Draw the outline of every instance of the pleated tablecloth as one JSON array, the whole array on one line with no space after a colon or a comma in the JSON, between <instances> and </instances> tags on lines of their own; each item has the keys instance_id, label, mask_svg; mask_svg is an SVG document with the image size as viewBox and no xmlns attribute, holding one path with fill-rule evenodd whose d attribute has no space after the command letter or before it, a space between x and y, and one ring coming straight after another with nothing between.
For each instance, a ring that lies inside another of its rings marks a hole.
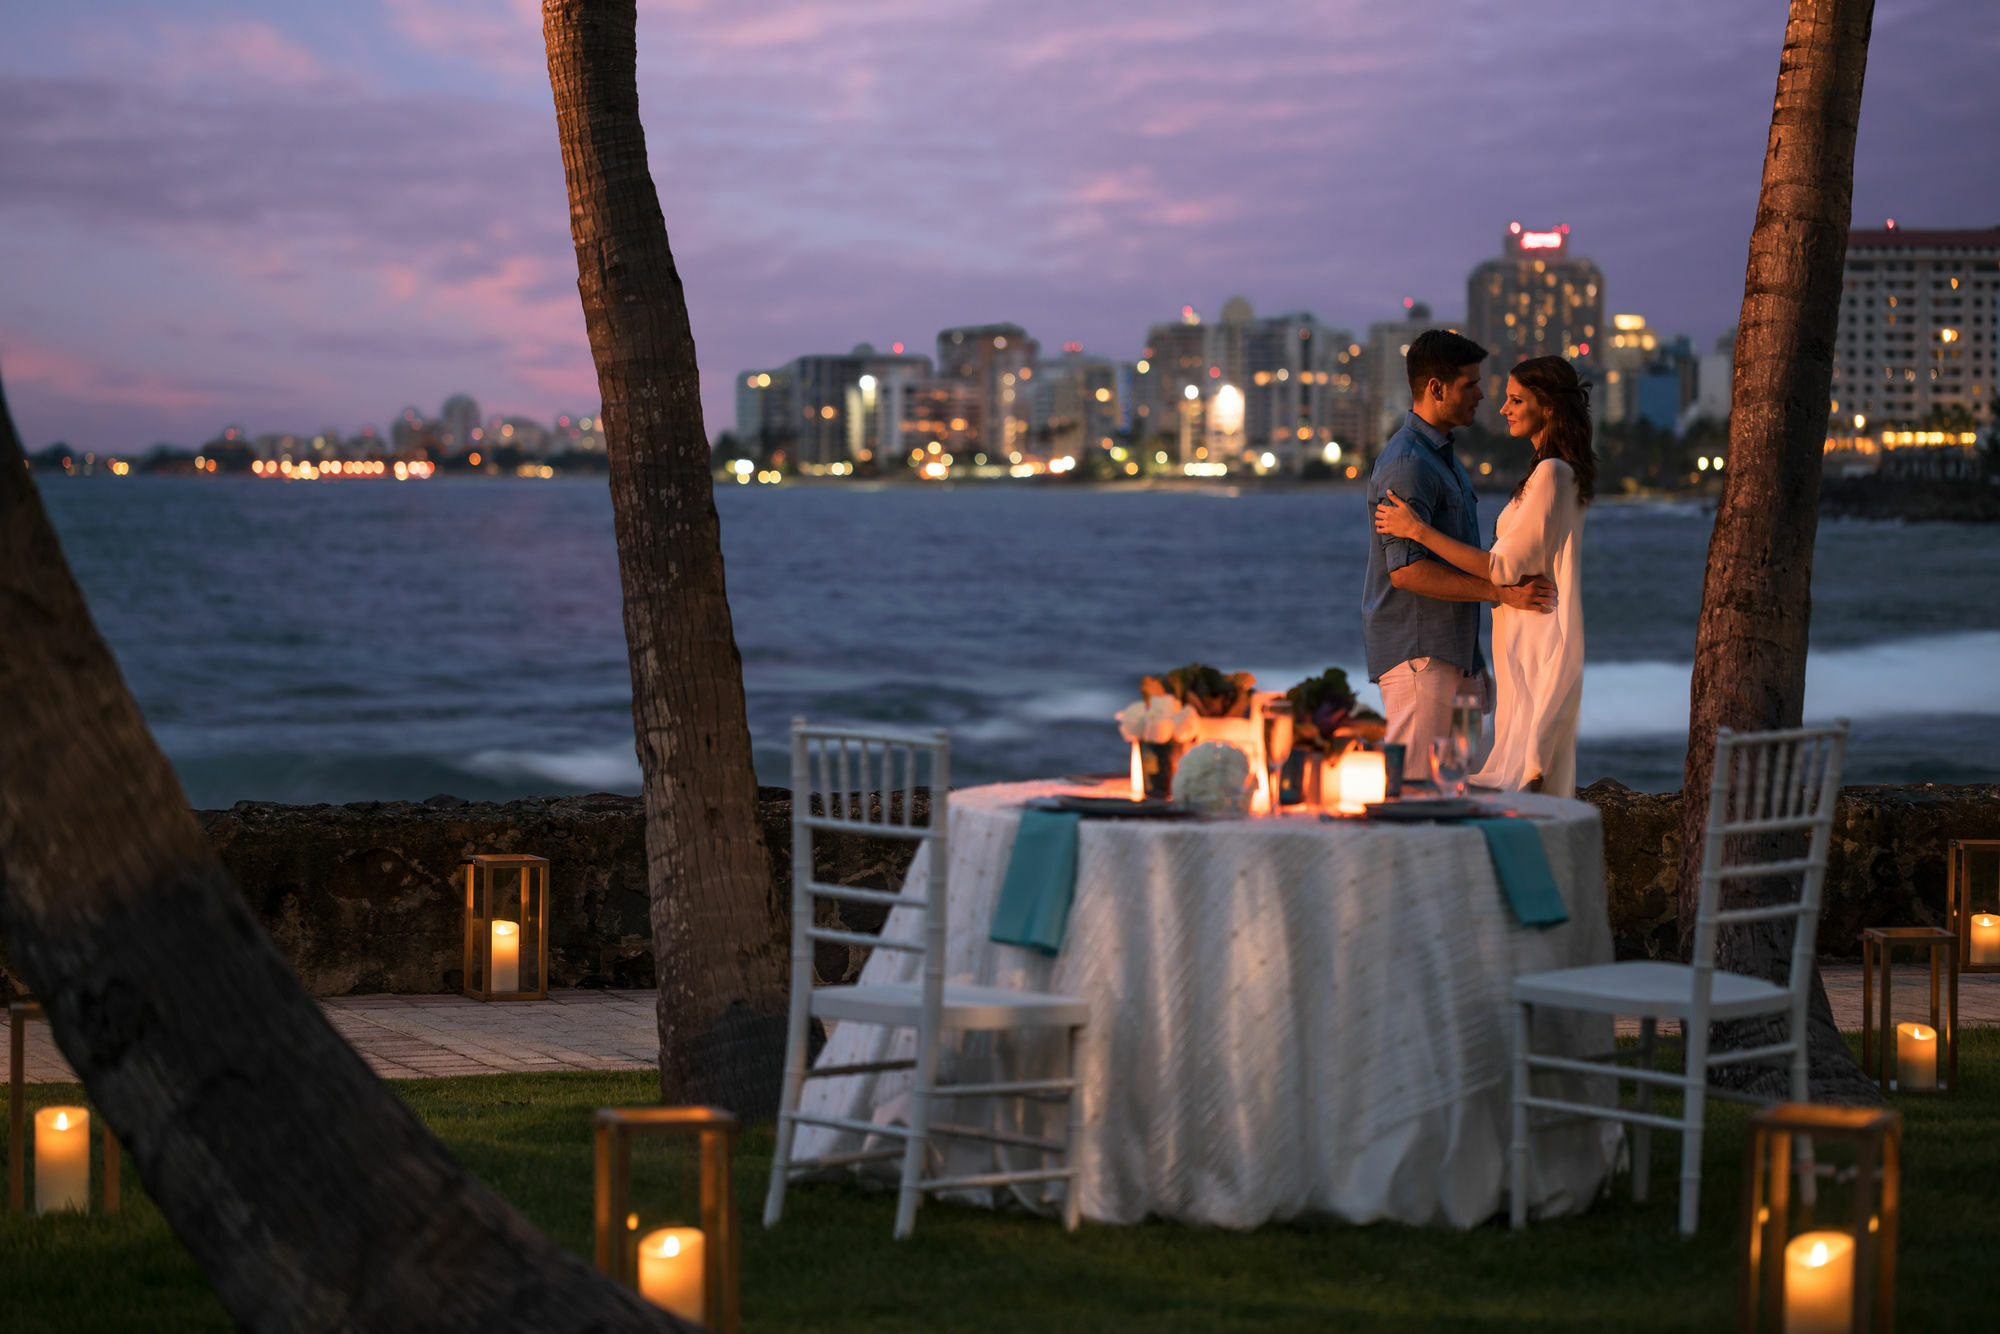
<instances>
[{"instance_id":1,"label":"pleated tablecloth","mask_svg":"<svg viewBox=\"0 0 2000 1334\"><path fill-rule=\"evenodd\" d=\"M989 926L1025 798L1078 788L1047 782L983 786L951 795L947 979L1080 995L1093 1007L1081 1058L1084 1100L1082 1213L1096 1222L1133 1223L1149 1217L1241 1228L1303 1216L1472 1227L1504 1208L1509 1125L1510 981L1516 974L1611 961L1599 814L1583 802L1508 792L1499 804L1546 817L1535 823L1571 920L1547 931L1515 924L1476 827L1319 820L1315 817L1203 821L1084 820L1080 831L1075 899L1059 956L989 942ZM1575 1122L1536 1130L1531 1208L1542 1217L1577 1211L1592 1200L1623 1141L1610 1123ZM1060 1069L1061 1039L1052 1035L946 1035L940 1075L949 1082L1044 1076ZM886 1123L905 1119L910 1076L894 1073L808 1081L804 1110ZM940 1103L938 1119L1062 1138L1061 1105L992 1098ZM830 1036L819 1063L848 1064L912 1055L914 1033L841 1023ZM1611 1049L1611 1019L1538 1012L1537 1050L1578 1055ZM1032 1151L958 1141L933 1148L934 1164L956 1175L1031 1164ZM883 950L870 956L863 982L914 981L918 956ZM862 1148L855 1134L801 1126L800 1156ZM1608 1096L1608 1080L1554 1075L1537 1090ZM915 938L919 914L898 908L885 928L892 937Z\"/></svg>"}]
</instances>

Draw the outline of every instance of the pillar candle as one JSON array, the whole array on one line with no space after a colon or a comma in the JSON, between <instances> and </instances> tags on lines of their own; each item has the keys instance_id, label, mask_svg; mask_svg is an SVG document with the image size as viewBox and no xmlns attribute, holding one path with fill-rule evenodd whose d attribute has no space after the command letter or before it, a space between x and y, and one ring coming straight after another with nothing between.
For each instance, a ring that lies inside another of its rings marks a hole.
<instances>
[{"instance_id":1,"label":"pillar candle","mask_svg":"<svg viewBox=\"0 0 2000 1334\"><path fill-rule=\"evenodd\" d=\"M516 922L495 919L491 924L491 964L488 991L495 993L520 991L519 975L520 929Z\"/></svg>"},{"instance_id":2,"label":"pillar candle","mask_svg":"<svg viewBox=\"0 0 2000 1334\"><path fill-rule=\"evenodd\" d=\"M1969 941L1969 962L1975 964L2000 964L2000 917L1992 914L1977 914L1972 917Z\"/></svg>"},{"instance_id":3,"label":"pillar candle","mask_svg":"<svg viewBox=\"0 0 2000 1334\"><path fill-rule=\"evenodd\" d=\"M1897 1085L1900 1091L1931 1090L1937 1088L1937 1030L1919 1023L1901 1023L1896 1030Z\"/></svg>"},{"instance_id":4,"label":"pillar candle","mask_svg":"<svg viewBox=\"0 0 2000 1334\"><path fill-rule=\"evenodd\" d=\"M638 1281L640 1294L650 1302L688 1320L700 1321L704 1318L705 1238L699 1228L660 1228L643 1236L638 1247Z\"/></svg>"},{"instance_id":5,"label":"pillar candle","mask_svg":"<svg viewBox=\"0 0 2000 1334\"><path fill-rule=\"evenodd\" d=\"M37 1214L66 1209L87 1213L89 1194L89 1112L77 1106L51 1106L36 1111L34 1124L35 1201Z\"/></svg>"},{"instance_id":6,"label":"pillar candle","mask_svg":"<svg viewBox=\"0 0 2000 1334\"><path fill-rule=\"evenodd\" d=\"M1854 1264L1854 1241L1846 1232L1814 1231L1797 1235L1785 1248L1784 1334L1846 1334L1850 1331Z\"/></svg>"},{"instance_id":7,"label":"pillar candle","mask_svg":"<svg viewBox=\"0 0 2000 1334\"><path fill-rule=\"evenodd\" d=\"M1131 745L1130 772L1130 792L1132 800L1137 801L1141 800L1146 796L1139 743L1135 740Z\"/></svg>"},{"instance_id":8,"label":"pillar candle","mask_svg":"<svg viewBox=\"0 0 2000 1334\"><path fill-rule=\"evenodd\" d=\"M1386 801L1386 761L1382 752L1354 749L1342 756L1337 767L1338 801L1341 811L1352 814L1361 814L1366 804Z\"/></svg>"}]
</instances>

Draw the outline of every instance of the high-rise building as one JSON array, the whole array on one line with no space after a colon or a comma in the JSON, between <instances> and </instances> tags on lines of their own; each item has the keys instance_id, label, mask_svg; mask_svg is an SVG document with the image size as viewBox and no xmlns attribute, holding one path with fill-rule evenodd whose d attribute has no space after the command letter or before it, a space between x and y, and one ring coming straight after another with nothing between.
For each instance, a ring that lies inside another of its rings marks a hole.
<instances>
[{"instance_id":1,"label":"high-rise building","mask_svg":"<svg viewBox=\"0 0 2000 1334\"><path fill-rule=\"evenodd\" d=\"M1401 426L1412 405L1405 360L1410 343L1423 331L1444 326L1433 317L1428 304L1406 299L1404 319L1373 322L1369 325L1365 350L1369 427L1365 439L1358 443L1369 457Z\"/></svg>"},{"instance_id":2,"label":"high-rise building","mask_svg":"<svg viewBox=\"0 0 2000 1334\"><path fill-rule=\"evenodd\" d=\"M974 391L977 410L976 438L980 449L997 460L1030 449L1030 383L1040 347L1019 325L1004 323L944 329L937 336L937 378L970 386Z\"/></svg>"},{"instance_id":3,"label":"high-rise building","mask_svg":"<svg viewBox=\"0 0 2000 1334\"><path fill-rule=\"evenodd\" d=\"M1220 380L1221 369L1211 361L1209 329L1192 306L1183 306L1178 320L1150 325L1141 359L1135 363L1133 436L1142 445L1156 446L1163 437L1178 442L1193 431L1211 382ZM1176 456L1175 464L1186 460Z\"/></svg>"},{"instance_id":4,"label":"high-rise building","mask_svg":"<svg viewBox=\"0 0 2000 1334\"><path fill-rule=\"evenodd\" d=\"M446 399L442 407L438 424L439 442L447 452L456 453L469 449L474 439L473 431L480 426L479 406L472 396L457 394Z\"/></svg>"},{"instance_id":5,"label":"high-rise building","mask_svg":"<svg viewBox=\"0 0 2000 1334\"><path fill-rule=\"evenodd\" d=\"M864 342L844 355L810 355L796 358L782 370L790 383L790 421L797 424L794 461L802 471L819 472L838 464L871 463L884 454L892 457L901 446L901 423L907 408L907 386L929 379L931 361L920 354L880 353Z\"/></svg>"},{"instance_id":6,"label":"high-rise building","mask_svg":"<svg viewBox=\"0 0 2000 1334\"><path fill-rule=\"evenodd\" d=\"M1887 228L1849 231L1831 410L1843 426L1970 426L1991 421L2000 370L1996 370L1996 311L2000 311L2000 230L1925 230L1900 228L1891 223Z\"/></svg>"},{"instance_id":7,"label":"high-rise building","mask_svg":"<svg viewBox=\"0 0 2000 1334\"><path fill-rule=\"evenodd\" d=\"M1712 351L1699 357L1696 416L1719 424L1728 420L1732 409L1734 348L1737 329L1733 326L1715 340Z\"/></svg>"},{"instance_id":8,"label":"high-rise building","mask_svg":"<svg viewBox=\"0 0 2000 1334\"><path fill-rule=\"evenodd\" d=\"M772 462L774 452L789 451L797 439L801 417L793 404L792 376L786 367L764 370L745 370L737 375L735 385L736 404L734 433L743 447L754 451L759 458Z\"/></svg>"},{"instance_id":9,"label":"high-rise building","mask_svg":"<svg viewBox=\"0 0 2000 1334\"><path fill-rule=\"evenodd\" d=\"M1111 450L1122 432L1126 406L1121 389L1124 378L1119 364L1109 358L1086 355L1079 344L1065 344L1061 357L1039 361L1034 368L1030 397L1034 436L1038 441L1046 437L1050 457L1081 457L1089 449Z\"/></svg>"},{"instance_id":10,"label":"high-rise building","mask_svg":"<svg viewBox=\"0 0 2000 1334\"><path fill-rule=\"evenodd\" d=\"M1343 455L1363 449L1366 432L1366 386L1360 346L1349 332L1322 324L1311 313L1300 310L1251 322L1245 341L1246 404L1244 437L1247 449L1274 454L1279 471L1295 472L1307 458L1328 458L1327 445L1338 444Z\"/></svg>"},{"instance_id":11,"label":"high-rise building","mask_svg":"<svg viewBox=\"0 0 2000 1334\"><path fill-rule=\"evenodd\" d=\"M1466 335L1490 349L1479 421L1490 430L1505 429L1499 411L1509 370L1520 361L1548 354L1569 358L1584 378L1595 379L1604 330L1604 278L1592 260L1571 256L1568 224L1546 231L1527 231L1518 221L1510 223L1503 240L1503 255L1477 265L1468 277Z\"/></svg>"}]
</instances>

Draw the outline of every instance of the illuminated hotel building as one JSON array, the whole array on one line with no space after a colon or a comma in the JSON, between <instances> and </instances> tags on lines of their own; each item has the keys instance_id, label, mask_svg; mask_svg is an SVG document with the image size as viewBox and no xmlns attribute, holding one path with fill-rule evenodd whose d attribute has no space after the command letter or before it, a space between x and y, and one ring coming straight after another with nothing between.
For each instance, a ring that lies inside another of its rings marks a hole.
<instances>
[{"instance_id":1,"label":"illuminated hotel building","mask_svg":"<svg viewBox=\"0 0 2000 1334\"><path fill-rule=\"evenodd\" d=\"M1412 406L1405 359L1411 341L1428 329L1446 326L1434 319L1428 304L1406 299L1404 319L1373 322L1368 326L1365 359L1368 410L1371 428L1362 444L1371 453L1399 429Z\"/></svg>"},{"instance_id":2,"label":"illuminated hotel building","mask_svg":"<svg viewBox=\"0 0 2000 1334\"><path fill-rule=\"evenodd\" d=\"M901 425L911 387L929 379L931 362L921 354L880 353L864 342L845 355L812 355L796 358L779 372L771 372L772 385L757 385L757 389L778 388L781 376L789 381L787 422L797 428L793 459L802 471L821 472L833 466L874 462L879 449L893 457L901 442ZM750 390L748 371L738 378L739 392Z\"/></svg>"},{"instance_id":3,"label":"illuminated hotel building","mask_svg":"<svg viewBox=\"0 0 2000 1334\"><path fill-rule=\"evenodd\" d=\"M1604 327L1604 280L1595 262L1570 255L1567 223L1546 231L1525 230L1520 222L1512 222L1503 239L1503 256L1479 264L1468 278L1466 334L1492 352L1485 371L1485 398L1478 413L1481 425L1493 430L1505 430L1499 411L1509 370L1523 359L1552 354L1570 359L1584 378L1596 379Z\"/></svg>"},{"instance_id":4,"label":"illuminated hotel building","mask_svg":"<svg viewBox=\"0 0 2000 1334\"><path fill-rule=\"evenodd\" d=\"M937 336L937 373L940 380L971 388L975 413L971 428L980 450L997 460L1028 449L1032 416L1030 394L1033 369L1039 355L1039 344L1018 325L1006 323L943 329Z\"/></svg>"},{"instance_id":5,"label":"illuminated hotel building","mask_svg":"<svg viewBox=\"0 0 2000 1334\"><path fill-rule=\"evenodd\" d=\"M1892 222L1887 228L1850 230L1832 392L1836 428L1852 427L1858 435L1874 424L1884 427L1967 426L1991 422L1996 391L1996 309L2000 309L2000 230L1925 230L1896 228Z\"/></svg>"},{"instance_id":6,"label":"illuminated hotel building","mask_svg":"<svg viewBox=\"0 0 2000 1334\"><path fill-rule=\"evenodd\" d=\"M1243 443L1248 451L1273 453L1278 471L1295 472L1308 458L1326 458L1328 444L1340 444L1340 458L1355 454L1366 436L1366 383L1361 371L1361 348L1348 331L1324 325L1308 312L1293 312L1248 322L1243 341L1245 392Z\"/></svg>"}]
</instances>

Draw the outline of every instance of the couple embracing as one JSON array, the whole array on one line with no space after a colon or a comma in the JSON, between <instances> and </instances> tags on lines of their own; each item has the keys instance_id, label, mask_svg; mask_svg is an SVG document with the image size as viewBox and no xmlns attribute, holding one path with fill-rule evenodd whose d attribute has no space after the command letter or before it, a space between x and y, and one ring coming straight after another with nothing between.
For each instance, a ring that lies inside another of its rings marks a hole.
<instances>
[{"instance_id":1,"label":"couple embracing","mask_svg":"<svg viewBox=\"0 0 2000 1334\"><path fill-rule=\"evenodd\" d=\"M1488 354L1478 343L1450 331L1428 330L1411 342L1405 360L1414 406L1374 464L1368 494L1376 533L1368 555L1363 608L1368 674L1382 689L1388 741L1404 745L1407 777L1427 774L1429 742L1450 736L1454 700L1472 694L1495 712L1494 747L1471 783L1572 797L1584 654L1581 594L1581 531L1596 479L1587 384L1562 357L1536 357L1513 368L1501 412L1512 436L1533 444L1532 468L1499 515L1493 547L1483 550L1473 483L1452 449L1453 430L1470 424L1483 397L1479 371ZM1493 602L1493 672L1488 672L1480 647L1480 609Z\"/></svg>"}]
</instances>

